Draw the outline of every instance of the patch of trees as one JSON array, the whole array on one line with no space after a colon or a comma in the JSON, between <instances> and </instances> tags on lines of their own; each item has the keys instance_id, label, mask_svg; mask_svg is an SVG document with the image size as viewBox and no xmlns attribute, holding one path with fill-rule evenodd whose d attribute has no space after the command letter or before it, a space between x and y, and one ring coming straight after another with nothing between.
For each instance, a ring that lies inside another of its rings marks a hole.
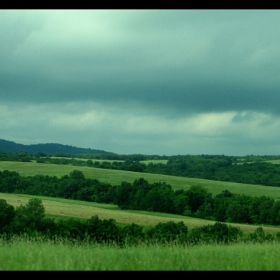
<instances>
[{"instance_id":1,"label":"patch of trees","mask_svg":"<svg viewBox=\"0 0 280 280\"><path fill-rule=\"evenodd\" d=\"M246 161L242 164L236 164L236 158L224 156L173 156L168 158L167 164L155 163L144 164L139 161L134 159L134 157L127 158L122 162L117 161L111 162L107 161L100 163L101 162L89 160L85 161L73 159L51 159L53 158L38 159L47 163L64 164L68 164L80 166L86 166L100 168L131 171L178 176L215 180L222 181L226 181L249 184L257 184L271 186L280 186L280 164L273 164L259 160L252 163L247 163Z\"/></svg>"},{"instance_id":2,"label":"patch of trees","mask_svg":"<svg viewBox=\"0 0 280 280\"><path fill-rule=\"evenodd\" d=\"M165 173L169 175L183 176L213 180L237 182L237 183L256 184L275 186L280 186L280 165L260 161L256 161L252 163L237 164L237 158L224 156L176 156L174 157L170 157L165 168Z\"/></svg>"},{"instance_id":3,"label":"patch of trees","mask_svg":"<svg viewBox=\"0 0 280 280\"><path fill-rule=\"evenodd\" d=\"M244 223L251 224L261 224L280 225L280 201L275 201L271 198L265 196L257 197L253 197L244 195L234 194L227 190L218 195L214 196L201 186L192 186L187 190L179 190L173 191L170 185L163 183L159 183L149 184L145 179L140 179L131 184L123 182L120 186L116 186L114 203L118 205L121 209L128 209L141 210L170 213L196 217L206 219L222 222Z\"/></svg>"},{"instance_id":4,"label":"patch of trees","mask_svg":"<svg viewBox=\"0 0 280 280\"><path fill-rule=\"evenodd\" d=\"M22 151L15 154L11 153L6 153L0 152L0 161L13 161L30 162L33 158L33 156L28 154L29 153L25 152Z\"/></svg>"},{"instance_id":5,"label":"patch of trees","mask_svg":"<svg viewBox=\"0 0 280 280\"><path fill-rule=\"evenodd\" d=\"M69 175L65 175L60 178L40 175L25 177L20 176L17 172L13 172L6 170L0 173L0 192L7 193L18 193L42 196L57 197L102 203L115 204L121 209L141 210L176 214L201 218L222 222L257 224L280 225L280 201L275 201L271 198L265 196L257 197L253 197L244 195L234 194L227 190L214 196L201 186L192 186L187 190L179 190L173 191L172 187L164 182L150 183L146 180L142 178L135 180L133 183L123 182L119 185L112 185L107 183L103 183L96 179L85 178L84 174L80 171L76 170L72 171Z\"/></svg>"},{"instance_id":6,"label":"patch of trees","mask_svg":"<svg viewBox=\"0 0 280 280\"><path fill-rule=\"evenodd\" d=\"M121 246L126 245L133 245L141 243L174 244L179 244L192 245L202 243L216 243L227 244L243 240L248 241L261 242L274 240L280 237L266 234L260 226L255 232L245 237L239 228L231 226L218 222L213 225L202 226L189 231L187 226L182 222L176 223L172 221L165 223L159 223L153 227L145 228L136 224L127 225L123 227L118 227L114 219L107 219L101 220L97 215L93 216L89 219L77 219L69 218L61 219L56 221L45 216L45 209L40 199L32 198L26 205L15 208L7 203L6 200L0 199L0 237L5 238L8 240L13 236L25 234L30 237L43 237L48 239L57 240L64 239L81 242L91 242L107 244L113 243Z\"/></svg>"}]
</instances>

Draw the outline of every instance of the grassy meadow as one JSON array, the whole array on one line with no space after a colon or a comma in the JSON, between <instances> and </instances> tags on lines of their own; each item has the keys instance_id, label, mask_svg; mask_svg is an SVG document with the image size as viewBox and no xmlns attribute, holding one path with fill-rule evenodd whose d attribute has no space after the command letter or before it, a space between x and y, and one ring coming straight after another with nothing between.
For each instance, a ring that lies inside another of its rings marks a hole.
<instances>
[{"instance_id":1,"label":"grassy meadow","mask_svg":"<svg viewBox=\"0 0 280 280\"><path fill-rule=\"evenodd\" d=\"M221 193L223 190L227 189L233 193L249 195L250 196L261 196L263 195L268 196L276 200L280 200L280 188L276 187L248 184L218 181L184 177L155 174L118 170L104 169L91 167L64 165L48 164L32 162L22 162L0 161L0 171L6 170L18 172L21 176L33 176L39 174L60 177L64 175L69 175L74 169L82 171L87 178L92 178L100 180L98 181L109 183L113 185L117 185L124 181L132 183L135 180L141 177L145 179L150 183L159 182L165 182L171 185L174 190L179 189L187 189L194 185L201 185L214 195Z\"/></svg>"},{"instance_id":2,"label":"grassy meadow","mask_svg":"<svg viewBox=\"0 0 280 280\"><path fill-rule=\"evenodd\" d=\"M96 245L85 244L81 245L74 245L58 240L56 244L50 241L46 242L27 240L23 238L15 238L14 242L8 243L0 240L0 270L76 270L114 270L189 270L195 270L199 271L206 270L280 270L280 243L276 242L272 244L242 244L242 243L231 245L198 245L191 247L176 246L140 245L136 247L130 247L120 248L112 246Z\"/></svg>"},{"instance_id":3,"label":"grassy meadow","mask_svg":"<svg viewBox=\"0 0 280 280\"><path fill-rule=\"evenodd\" d=\"M129 246L122 248L112 245L108 246L97 244L71 244L65 240L47 241L34 240L26 237L14 237L11 243L0 239L0 270L66 270L167 270L280 270L280 242L258 244L246 243L241 243L229 245L207 244L202 244L191 247L185 247L178 245L150 245L144 244L136 246ZM200 185L206 188L215 195L226 189L234 193L239 193L254 196L270 196L276 200L280 198L280 188L264 186L233 183L181 177L125 171L100 169L96 168L65 165L43 164L32 162L10 162L2 161L0 165L0 171L6 170L18 172L22 176L33 176L38 174L61 177L68 174L75 169L82 171L86 177L95 179L112 184L119 184L123 181L131 182L142 177L151 182L165 182L169 184L175 189L187 189L192 185ZM147 227L154 226L160 222L164 223L170 221L178 222L182 221L188 226L189 230L209 224L213 224L216 222L207 220L171 214L142 211L124 210L119 210L117 205L106 204L66 199L17 194L8 194L0 193L0 199L4 199L15 207L26 204L30 199L35 197L41 199L45 208L47 217L51 217L56 219L69 217L87 219L97 214L100 219L114 219L120 226L133 223ZM246 234L254 232L260 226L267 233L275 234L280 232L280 227L275 226L239 224L231 223L230 225L238 227Z\"/></svg>"},{"instance_id":4,"label":"grassy meadow","mask_svg":"<svg viewBox=\"0 0 280 280\"><path fill-rule=\"evenodd\" d=\"M276 200L280 200L280 188L266 186L245 184L216 181L201 179L154 174L126 171L66 165L47 164L32 162L22 162L0 161L0 171L6 170L18 172L22 176L33 176L38 174L61 177L68 174L75 169L80 170L84 173L85 177L98 179L102 182L106 182L112 184L120 184L122 181L131 182L142 177L151 182L165 182L171 185L175 189L187 189L192 185L200 185L206 188L215 195L227 189L234 193L244 194L254 196L260 196L262 195L269 196ZM42 199L47 215L54 217L71 217L88 219L92 216L97 215L102 219L113 219L120 224L129 224L134 223L145 226L153 226L161 222L166 222L171 221L178 222L183 221L190 229L208 224L214 224L215 222L202 219L170 214L144 211L123 210L119 210L116 205L108 204L104 204L66 199L45 197L37 197ZM10 204L16 207L22 204L26 204L30 198L35 196L18 194L6 194L0 193L0 198L5 200ZM239 227L244 233L253 233L258 226L254 225L232 224ZM273 234L280 231L279 227L262 226L265 231Z\"/></svg>"},{"instance_id":5,"label":"grassy meadow","mask_svg":"<svg viewBox=\"0 0 280 280\"><path fill-rule=\"evenodd\" d=\"M159 223L163 223L171 221L178 222L183 221L191 231L193 228L215 223L215 221L208 220L172 214L145 211L127 210L119 210L116 205L104 204L67 199L46 197L17 194L8 194L0 193L0 199L5 199L7 203L16 207L26 204L30 198L37 198L41 199L46 211L46 215L57 218L70 217L88 219L95 215L98 215L100 219L114 219L117 223L122 225L135 223L136 224L144 226L154 226ZM253 233L260 225L239 224L237 223L231 223L229 224L240 228L245 233ZM280 231L280 227L274 226L267 226L261 225L266 233L275 234Z\"/></svg>"}]
</instances>

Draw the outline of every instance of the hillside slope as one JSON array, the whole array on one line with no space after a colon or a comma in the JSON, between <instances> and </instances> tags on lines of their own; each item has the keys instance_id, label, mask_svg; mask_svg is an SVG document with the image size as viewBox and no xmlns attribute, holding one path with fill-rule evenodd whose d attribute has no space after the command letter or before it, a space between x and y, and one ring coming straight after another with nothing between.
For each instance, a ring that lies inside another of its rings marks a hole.
<instances>
[{"instance_id":1,"label":"hillside slope","mask_svg":"<svg viewBox=\"0 0 280 280\"><path fill-rule=\"evenodd\" d=\"M0 152L11 153L17 153L22 151L26 152L30 154L35 154L39 152L47 153L48 154L63 153L75 155L80 154L109 154L112 152L107 152L103 150L94 149L88 148L80 148L72 146L54 143L38 144L29 145L19 144L12 141L8 141L3 139L0 139Z\"/></svg>"}]
</instances>

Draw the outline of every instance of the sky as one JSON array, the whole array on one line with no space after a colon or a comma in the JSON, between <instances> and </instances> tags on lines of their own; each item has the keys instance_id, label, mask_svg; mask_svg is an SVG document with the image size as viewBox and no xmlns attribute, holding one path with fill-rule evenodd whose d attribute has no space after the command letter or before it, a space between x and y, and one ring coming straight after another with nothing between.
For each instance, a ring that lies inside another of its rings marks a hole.
<instances>
[{"instance_id":1,"label":"sky","mask_svg":"<svg viewBox=\"0 0 280 280\"><path fill-rule=\"evenodd\" d=\"M235 156L252 155L280 155L280 10L0 10L0 138L22 144L56 143L78 147L103 150L120 154L177 155L231 155Z\"/></svg>"}]
</instances>

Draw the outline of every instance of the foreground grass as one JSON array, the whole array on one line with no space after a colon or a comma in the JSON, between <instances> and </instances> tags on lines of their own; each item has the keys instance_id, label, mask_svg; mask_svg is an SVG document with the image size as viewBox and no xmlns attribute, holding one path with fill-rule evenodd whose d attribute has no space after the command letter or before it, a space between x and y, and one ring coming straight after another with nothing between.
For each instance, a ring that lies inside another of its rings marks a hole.
<instances>
[{"instance_id":1,"label":"foreground grass","mask_svg":"<svg viewBox=\"0 0 280 280\"><path fill-rule=\"evenodd\" d=\"M0 199L5 199L7 203L16 207L27 204L30 198L38 198L42 200L47 216L59 218L65 218L70 217L75 218L88 219L95 215L98 215L100 219L114 219L117 223L122 225L134 223L143 226L154 226L161 222L162 224L170 221L179 222L183 221L187 225L190 230L196 227L204 226L209 224L213 225L217 221L213 221L178 215L163 213L145 211L127 210L119 210L116 205L104 204L59 198L48 197L17 194L10 194L0 193ZM255 225L231 223L226 224L238 227L245 233L253 233L260 225ZM268 233L275 234L280 231L280 227L274 226L267 226L261 225L267 234Z\"/></svg>"},{"instance_id":2,"label":"foreground grass","mask_svg":"<svg viewBox=\"0 0 280 280\"><path fill-rule=\"evenodd\" d=\"M29 241L18 237L13 243L6 243L0 240L0 270L280 270L280 244L276 242L272 244L248 244L220 245L198 245L191 247L176 246L144 245L133 247L118 248L113 246L92 245L88 244L82 245L73 245L60 241L55 244L51 241L45 242L41 242Z\"/></svg>"},{"instance_id":3,"label":"foreground grass","mask_svg":"<svg viewBox=\"0 0 280 280\"><path fill-rule=\"evenodd\" d=\"M171 185L174 190L181 189L188 189L193 185L200 185L205 188L214 195L221 193L223 190L227 189L233 193L249 195L250 196L261 196L263 195L268 196L276 200L280 200L280 187L265 186L259 185L235 183L201 179L166 175L137 172L119 170L115 170L78 166L65 165L47 164L31 162L22 162L0 161L0 171L6 170L18 172L22 176L33 176L39 174L60 177L64 175L69 175L74 169L82 171L87 178L97 179L101 182L108 183L114 185L118 185L123 181L132 183L137 179L142 178L146 179L149 183L160 182L165 182Z\"/></svg>"}]
</instances>

